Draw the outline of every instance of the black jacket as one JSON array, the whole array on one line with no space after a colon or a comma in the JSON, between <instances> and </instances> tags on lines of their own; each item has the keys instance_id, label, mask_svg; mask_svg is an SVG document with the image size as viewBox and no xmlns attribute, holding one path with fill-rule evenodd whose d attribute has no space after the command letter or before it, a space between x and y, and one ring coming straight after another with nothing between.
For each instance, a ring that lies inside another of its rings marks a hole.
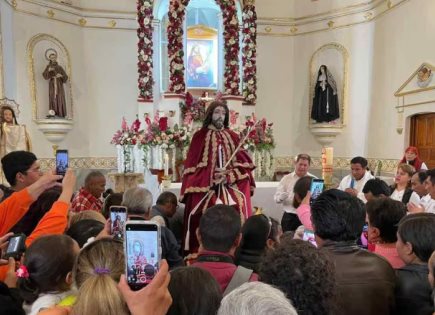
<instances>
[{"instance_id":1,"label":"black jacket","mask_svg":"<svg viewBox=\"0 0 435 315\"><path fill-rule=\"evenodd\" d=\"M420 265L416 264L410 264L401 268L396 271L397 277L396 299L397 311L397 315L432 315L434 308L434 302L431 296L432 292L428 278L428 268L427 264Z\"/></svg>"},{"instance_id":2,"label":"black jacket","mask_svg":"<svg viewBox=\"0 0 435 315\"><path fill-rule=\"evenodd\" d=\"M26 315L22 307L23 301L19 294L18 289L14 288L8 288L4 282L0 282L0 315Z\"/></svg>"}]
</instances>

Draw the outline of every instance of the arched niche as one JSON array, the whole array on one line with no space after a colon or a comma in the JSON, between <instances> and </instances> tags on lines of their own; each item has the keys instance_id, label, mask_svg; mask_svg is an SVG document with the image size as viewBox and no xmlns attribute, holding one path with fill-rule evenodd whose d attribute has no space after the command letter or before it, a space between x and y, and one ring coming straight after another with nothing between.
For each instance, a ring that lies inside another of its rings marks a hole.
<instances>
[{"instance_id":1,"label":"arched niche","mask_svg":"<svg viewBox=\"0 0 435 315\"><path fill-rule=\"evenodd\" d=\"M310 82L309 105L308 118L310 127L319 127L317 126L336 128L343 128L346 124L347 119L348 93L349 54L346 48L342 45L338 43L329 43L322 46L314 52L310 60L309 73ZM333 76L337 84L337 91L339 104L340 116L334 123L317 123L310 118L313 103L314 93L319 69L321 65L326 65Z\"/></svg>"},{"instance_id":2,"label":"arched niche","mask_svg":"<svg viewBox=\"0 0 435 315\"><path fill-rule=\"evenodd\" d=\"M309 68L309 78L310 82L309 89L308 119L311 132L316 138L318 142L324 146L330 145L335 139L337 135L341 134L346 124L347 117L348 95L348 83L349 61L349 55L345 47L338 43L329 43L322 46L315 51L311 58ZM318 123L311 119L311 112L313 104L314 92L317 81L319 69L321 65L326 65L336 81L339 107L339 118L333 122L325 123Z\"/></svg>"},{"instance_id":3,"label":"arched niche","mask_svg":"<svg viewBox=\"0 0 435 315\"><path fill-rule=\"evenodd\" d=\"M57 60L59 65L63 67L68 76L68 81L63 85L65 92L66 106L67 116L63 119L55 119L58 120L73 120L73 108L72 87L71 83L72 79L70 54L64 44L59 40L53 36L46 34L37 34L29 40L27 47L28 71L32 103L32 117L35 122L46 120L49 108L49 83L44 79L42 75L48 63L46 56L47 49L54 49L57 53Z\"/></svg>"}]
</instances>

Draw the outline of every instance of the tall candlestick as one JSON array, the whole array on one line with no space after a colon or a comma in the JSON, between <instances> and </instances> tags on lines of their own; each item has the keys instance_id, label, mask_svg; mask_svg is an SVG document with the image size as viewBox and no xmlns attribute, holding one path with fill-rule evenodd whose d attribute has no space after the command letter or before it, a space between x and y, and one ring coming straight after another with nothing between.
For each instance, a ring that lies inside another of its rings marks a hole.
<instances>
[{"instance_id":1,"label":"tall candlestick","mask_svg":"<svg viewBox=\"0 0 435 315\"><path fill-rule=\"evenodd\" d=\"M167 177L168 177L169 173L169 157L167 153L165 153L164 158L164 176Z\"/></svg>"},{"instance_id":2,"label":"tall candlestick","mask_svg":"<svg viewBox=\"0 0 435 315\"><path fill-rule=\"evenodd\" d=\"M223 163L222 148L221 144L219 144L218 148L219 164L219 168L223 168Z\"/></svg>"}]
</instances>

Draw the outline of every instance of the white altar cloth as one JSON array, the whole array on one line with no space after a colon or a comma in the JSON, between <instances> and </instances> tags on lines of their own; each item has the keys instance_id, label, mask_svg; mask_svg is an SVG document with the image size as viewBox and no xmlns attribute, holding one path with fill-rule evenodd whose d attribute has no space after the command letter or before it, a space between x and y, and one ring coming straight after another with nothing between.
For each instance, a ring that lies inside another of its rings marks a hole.
<instances>
[{"instance_id":1,"label":"white altar cloth","mask_svg":"<svg viewBox=\"0 0 435 315\"><path fill-rule=\"evenodd\" d=\"M275 193L278 186L279 182L256 182L256 188L253 197L251 198L253 207L259 207L263 209L263 213L274 218L280 223L283 212L281 205L275 203L273 197ZM171 183L171 187L162 189L165 191L170 191L179 197L181 187L181 183Z\"/></svg>"}]
</instances>

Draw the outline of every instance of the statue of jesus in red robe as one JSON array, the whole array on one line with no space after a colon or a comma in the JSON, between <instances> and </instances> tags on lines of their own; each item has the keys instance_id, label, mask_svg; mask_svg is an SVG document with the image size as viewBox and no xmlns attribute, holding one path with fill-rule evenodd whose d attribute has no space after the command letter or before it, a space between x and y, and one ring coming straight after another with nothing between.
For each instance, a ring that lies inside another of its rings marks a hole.
<instances>
[{"instance_id":1,"label":"statue of jesus in red robe","mask_svg":"<svg viewBox=\"0 0 435 315\"><path fill-rule=\"evenodd\" d=\"M195 133L192 139L185 163L180 196L181 202L185 204L184 250L188 253L196 253L199 246L196 233L203 211L218 203L221 203L234 206L235 211L239 211L242 222L252 214L251 197L255 188L255 182L251 173L255 167L246 150L239 146L240 138L238 134L229 129L229 110L226 104L220 101L213 101L207 109L206 116L202 128Z\"/></svg>"}]
</instances>

